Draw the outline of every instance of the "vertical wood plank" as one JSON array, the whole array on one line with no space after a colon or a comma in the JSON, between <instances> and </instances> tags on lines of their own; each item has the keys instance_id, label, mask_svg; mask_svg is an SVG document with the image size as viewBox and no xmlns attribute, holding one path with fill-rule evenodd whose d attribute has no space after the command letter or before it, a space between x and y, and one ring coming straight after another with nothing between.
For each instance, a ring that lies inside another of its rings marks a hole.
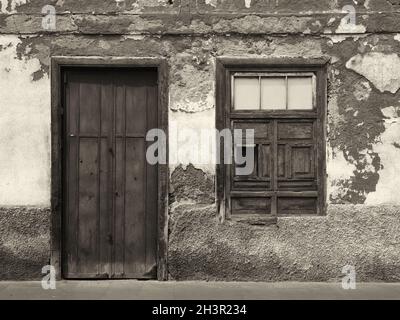
<instances>
[{"instance_id":1,"label":"vertical wood plank","mask_svg":"<svg viewBox=\"0 0 400 320\"><path fill-rule=\"evenodd\" d=\"M150 165L146 160L146 172L147 176L146 181L146 200L145 223L145 230L146 236L145 243L146 247L145 251L146 253L145 272L144 276L153 278L156 277L157 265L157 217L158 179L158 165ZM158 96L157 91L157 87L152 86L147 89L147 130L157 128L158 121L157 112L157 100ZM147 148L151 142L147 142L146 144Z\"/></svg>"},{"instance_id":2,"label":"vertical wood plank","mask_svg":"<svg viewBox=\"0 0 400 320\"><path fill-rule=\"evenodd\" d=\"M318 214L322 215L326 213L326 194L327 186L326 163L326 142L327 126L326 122L327 112L327 66L326 64L317 71L317 91L318 95L317 102L317 110L318 114L317 123L318 136L314 133L314 140L318 146L315 164L315 169L317 173L318 197Z\"/></svg>"},{"instance_id":3,"label":"vertical wood plank","mask_svg":"<svg viewBox=\"0 0 400 320\"><path fill-rule=\"evenodd\" d=\"M158 165L158 206L157 243L157 280L168 280L168 271L167 267L168 263L168 205L169 183L168 152L169 151L168 142L166 147L167 163ZM163 129L168 138L168 103L169 99L168 90L168 64L165 60L161 60L157 68L157 86L158 98L157 102L158 128Z\"/></svg>"},{"instance_id":4,"label":"vertical wood plank","mask_svg":"<svg viewBox=\"0 0 400 320\"><path fill-rule=\"evenodd\" d=\"M64 266L65 266L65 275L77 273L77 252L78 248L77 244L76 231L78 227L78 210L76 210L78 206L78 198L77 193L79 172L78 171L78 157L79 134L78 130L79 112L79 101L80 87L79 83L72 82L67 86L66 97L67 108L66 141L66 175L66 205L65 210L66 216L64 220L66 228L65 245L64 247L66 251L64 256L66 259Z\"/></svg>"},{"instance_id":5,"label":"vertical wood plank","mask_svg":"<svg viewBox=\"0 0 400 320\"><path fill-rule=\"evenodd\" d=\"M216 169L216 195L217 197L216 202L217 208L219 215L220 220L224 221L226 216L225 207L225 175L224 156L223 147L221 147L221 142L217 140L216 142L217 150L216 154L218 158ZM225 127L225 107L224 103L226 95L225 87L226 85L224 80L225 78L225 69L221 62L217 58L216 65L216 107L216 128L220 133Z\"/></svg>"},{"instance_id":6,"label":"vertical wood plank","mask_svg":"<svg viewBox=\"0 0 400 320\"><path fill-rule=\"evenodd\" d=\"M135 277L145 273L146 262L145 253L145 177L145 144L143 139L139 138L127 138L126 143L126 195L125 232L125 262L124 266L127 275Z\"/></svg>"},{"instance_id":7,"label":"vertical wood plank","mask_svg":"<svg viewBox=\"0 0 400 320\"><path fill-rule=\"evenodd\" d=\"M126 171L125 138L115 138L115 187L113 196L115 201L114 232L113 240L114 248L114 277L122 277L124 274L125 252L126 223L125 219L126 211L125 205L126 197L125 180L126 182Z\"/></svg>"},{"instance_id":8,"label":"vertical wood plank","mask_svg":"<svg viewBox=\"0 0 400 320\"><path fill-rule=\"evenodd\" d=\"M110 237L112 234L110 219L110 215L112 215L112 211L110 208L112 197L109 196L110 192L111 177L110 166L110 162L112 162L112 156L109 150L109 141L111 134L113 122L112 123L113 95L113 90L112 83L107 79L103 79L103 84L101 90L101 120L100 156L99 187L99 255L99 272L105 279L111 275L112 241Z\"/></svg>"},{"instance_id":9,"label":"vertical wood plank","mask_svg":"<svg viewBox=\"0 0 400 320\"><path fill-rule=\"evenodd\" d=\"M100 161L99 184L99 256L99 274L107 278L111 273L110 262L111 264L111 246L109 240L109 236L111 233L109 218L110 213L109 208L109 204L108 185L110 182L109 175L108 160L109 154L108 147L108 143L106 138L102 138L100 142Z\"/></svg>"},{"instance_id":10,"label":"vertical wood plank","mask_svg":"<svg viewBox=\"0 0 400 320\"><path fill-rule=\"evenodd\" d=\"M81 104L80 113L80 134L85 135L95 135L99 133L100 110L100 106L99 102L100 98L100 94L99 85L95 83L89 82L82 82L80 85L80 106Z\"/></svg>"},{"instance_id":11,"label":"vertical wood plank","mask_svg":"<svg viewBox=\"0 0 400 320\"><path fill-rule=\"evenodd\" d=\"M135 135L145 135L146 131L146 86L129 86L129 90L127 90L126 95L126 118L130 120L126 124L126 134Z\"/></svg>"},{"instance_id":12,"label":"vertical wood plank","mask_svg":"<svg viewBox=\"0 0 400 320\"><path fill-rule=\"evenodd\" d=\"M80 138L79 152L80 156L79 165L79 214L78 237L78 272L84 275L93 275L97 274L97 238L98 190L98 152L97 139L93 138Z\"/></svg>"},{"instance_id":13,"label":"vertical wood plank","mask_svg":"<svg viewBox=\"0 0 400 320\"><path fill-rule=\"evenodd\" d=\"M272 190L276 192L278 185L278 122L277 120L273 120L273 130L272 145L273 163L273 167L272 172L273 170L272 181ZM271 215L276 217L277 213L277 198L276 193L275 195L271 197Z\"/></svg>"},{"instance_id":14,"label":"vertical wood plank","mask_svg":"<svg viewBox=\"0 0 400 320\"><path fill-rule=\"evenodd\" d=\"M285 164L286 178L291 179L293 175L294 171L292 161L292 149L290 145L286 143L285 148Z\"/></svg>"},{"instance_id":15,"label":"vertical wood plank","mask_svg":"<svg viewBox=\"0 0 400 320\"><path fill-rule=\"evenodd\" d=\"M126 189L125 185L126 165L126 121L126 88L123 81L126 78L122 77L117 81L115 89L115 138L114 136L115 162L114 172L115 178L115 186L112 197L114 198L115 205L114 212L114 231L113 235L114 261L114 270L113 277L123 277L125 272L124 268L125 260L125 231L126 233L125 218L126 211L125 204L125 194Z\"/></svg>"}]
</instances>

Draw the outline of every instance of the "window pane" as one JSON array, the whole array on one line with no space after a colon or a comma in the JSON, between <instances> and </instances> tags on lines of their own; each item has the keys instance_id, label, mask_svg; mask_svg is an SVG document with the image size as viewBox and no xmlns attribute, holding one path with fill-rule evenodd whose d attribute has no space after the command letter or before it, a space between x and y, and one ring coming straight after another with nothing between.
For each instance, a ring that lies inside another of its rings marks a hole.
<instances>
[{"instance_id":1,"label":"window pane","mask_svg":"<svg viewBox=\"0 0 400 320\"><path fill-rule=\"evenodd\" d=\"M312 77L288 77L288 109L312 109L313 107L312 95L313 95L312 81Z\"/></svg>"},{"instance_id":2,"label":"window pane","mask_svg":"<svg viewBox=\"0 0 400 320\"><path fill-rule=\"evenodd\" d=\"M234 83L234 110L259 110L259 102L260 98L259 95L259 78L242 78L238 77L240 78L235 78Z\"/></svg>"},{"instance_id":3,"label":"window pane","mask_svg":"<svg viewBox=\"0 0 400 320\"><path fill-rule=\"evenodd\" d=\"M286 83L285 78L279 77L281 78L275 78L270 77L266 78L262 78L261 83L261 88L262 94L261 92L262 99L261 108L266 110L275 109L286 109Z\"/></svg>"}]
</instances>

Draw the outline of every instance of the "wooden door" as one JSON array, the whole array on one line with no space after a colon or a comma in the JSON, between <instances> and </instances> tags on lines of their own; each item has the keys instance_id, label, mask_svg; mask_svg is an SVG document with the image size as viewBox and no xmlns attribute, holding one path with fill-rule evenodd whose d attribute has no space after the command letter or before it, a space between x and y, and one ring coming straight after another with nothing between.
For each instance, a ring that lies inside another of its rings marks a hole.
<instances>
[{"instance_id":1,"label":"wooden door","mask_svg":"<svg viewBox=\"0 0 400 320\"><path fill-rule=\"evenodd\" d=\"M156 278L157 230L158 169L156 165L150 165L146 160L146 131L157 127L158 112L157 73L156 69L71 68L64 71L64 155L63 274L65 278Z\"/></svg>"}]
</instances>

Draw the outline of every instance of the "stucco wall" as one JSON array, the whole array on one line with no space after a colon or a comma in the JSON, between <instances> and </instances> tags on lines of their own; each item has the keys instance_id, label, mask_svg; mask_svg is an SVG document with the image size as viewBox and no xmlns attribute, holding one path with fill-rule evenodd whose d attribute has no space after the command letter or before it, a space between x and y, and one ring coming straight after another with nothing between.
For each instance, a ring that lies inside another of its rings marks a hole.
<instances>
[{"instance_id":1,"label":"stucco wall","mask_svg":"<svg viewBox=\"0 0 400 320\"><path fill-rule=\"evenodd\" d=\"M182 204L174 209L170 222L171 229L169 263L170 279L189 280L266 281L339 281L343 278L342 268L347 265L355 266L357 281L400 281L399 243L400 239L399 209L391 206L368 207L357 205L329 205L327 217L295 217L279 218L277 224L269 226L255 226L227 221L221 225L214 205Z\"/></svg>"},{"instance_id":2,"label":"stucco wall","mask_svg":"<svg viewBox=\"0 0 400 320\"><path fill-rule=\"evenodd\" d=\"M396 242L400 217L400 198L396 189L400 182L400 59L400 6L393 1L366 0L357 2L333 0L287 1L222 1L218 0L186 1L96 1L61 0L52 2L58 14L56 31L43 30L41 11L48 1L2 1L0 23L0 206L4 207L0 214L5 226L25 223L23 216L13 214L9 206L49 208L50 204L50 90L49 72L50 57L56 55L165 57L169 63L170 128L206 129L215 127L215 60L220 56L261 57L329 57L327 160L329 213L326 217L279 219L278 229L249 226L227 222L220 226L216 221L214 207L195 209L203 204L213 205L215 167L213 163L191 163L193 141L170 137L171 178L170 273L172 278L255 279L327 280L336 277L344 263L356 263L365 280L394 280L400 275L393 257L400 256L400 243ZM2 252L19 252L24 257L28 245L11 230L1 237ZM225 268L226 272L216 270L219 263L233 264L222 251L237 245L237 254L230 257L249 261L236 270ZM349 25L341 8L349 4L354 6L357 14L355 25ZM210 251L213 258L192 266L187 257L190 250L198 252L195 261ZM32 228L47 219L46 208L32 218ZM48 227L43 227L39 236L48 245ZM219 233L222 244L211 249L208 244L215 240ZM369 235L368 245L362 248L361 234ZM204 235L204 226L212 226L214 234ZM300 241L301 235L305 235L304 247L292 246ZM205 246L187 247L196 239ZM43 257L44 248L36 249L36 257ZM279 265L292 272L279 274ZM279 257L269 257L267 252L275 252ZM323 265L317 272L316 259ZM262 273L263 267L276 271ZM304 257L305 248L313 252ZM333 248L335 253L322 253ZM389 245L387 253L380 251Z\"/></svg>"}]
</instances>

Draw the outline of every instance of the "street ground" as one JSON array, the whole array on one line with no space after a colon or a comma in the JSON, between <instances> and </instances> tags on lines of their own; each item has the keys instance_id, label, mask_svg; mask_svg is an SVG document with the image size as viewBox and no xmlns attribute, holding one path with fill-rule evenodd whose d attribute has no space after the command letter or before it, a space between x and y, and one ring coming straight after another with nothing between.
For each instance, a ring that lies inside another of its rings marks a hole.
<instances>
[{"instance_id":1,"label":"street ground","mask_svg":"<svg viewBox=\"0 0 400 320\"><path fill-rule=\"evenodd\" d=\"M0 281L0 299L40 299L62 299L122 299L145 300L206 300L234 300L253 299L257 300L272 299L321 299L325 300L330 299L400 299L400 283L358 283L355 289L344 290L340 283L281 282L274 283L258 282L201 282L197 281L177 282L138 281L134 280L90 281L67 281L57 281L55 290L44 290L40 281L24 281L18 282Z\"/></svg>"}]
</instances>

